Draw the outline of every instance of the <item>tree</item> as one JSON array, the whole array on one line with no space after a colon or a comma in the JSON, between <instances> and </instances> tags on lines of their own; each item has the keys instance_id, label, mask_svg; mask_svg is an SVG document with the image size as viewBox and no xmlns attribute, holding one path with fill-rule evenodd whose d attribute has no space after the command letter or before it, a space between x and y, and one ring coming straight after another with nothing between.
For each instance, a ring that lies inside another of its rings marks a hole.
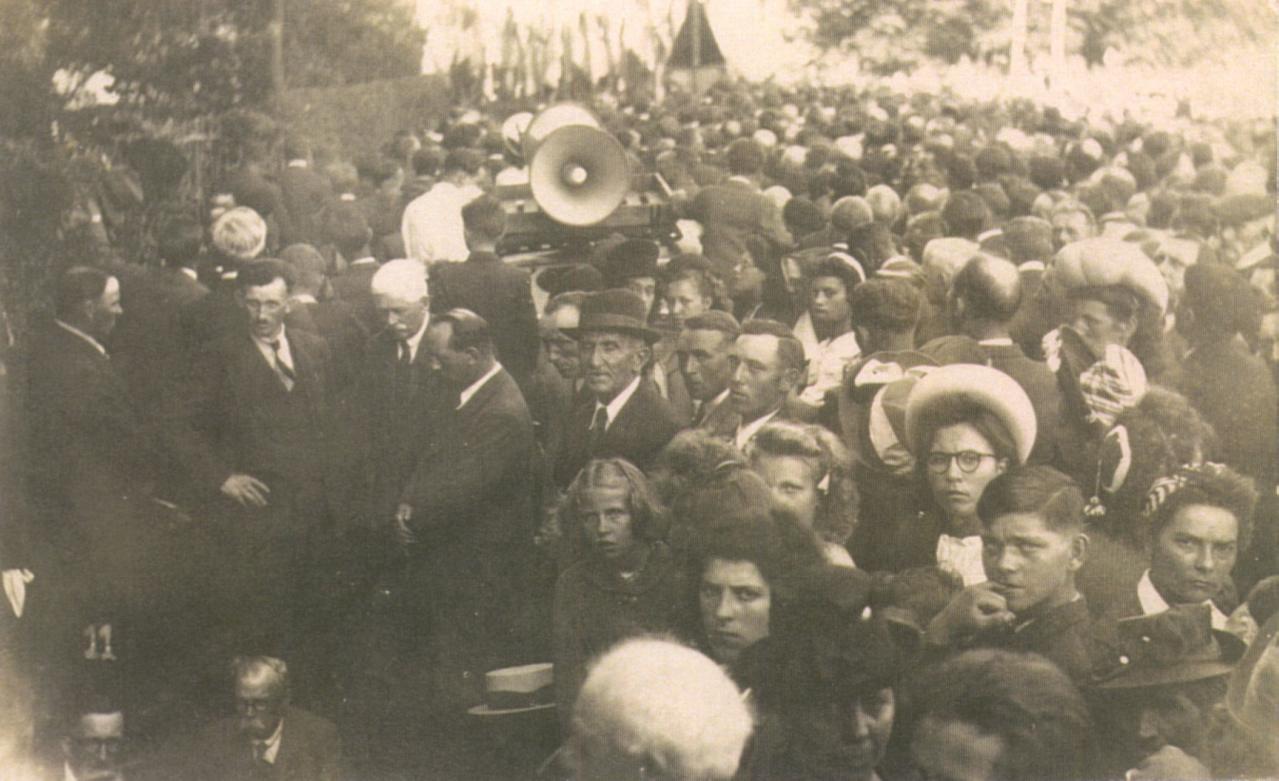
<instances>
[{"instance_id":1,"label":"tree","mask_svg":"<svg viewBox=\"0 0 1279 781\"><path fill-rule=\"evenodd\" d=\"M283 37L284 69L289 87L322 86L417 74L424 35L413 25L410 10L395 0L91 0L3 0L0 4L0 72L6 73L1 89L10 115L0 125L0 133L34 136L48 133L48 121L71 97L54 89L53 76L60 71L73 86L98 71L108 74L122 106L150 118L178 119L219 113L238 106L263 105L272 93L270 24L281 2L288 4Z\"/></svg>"}]
</instances>

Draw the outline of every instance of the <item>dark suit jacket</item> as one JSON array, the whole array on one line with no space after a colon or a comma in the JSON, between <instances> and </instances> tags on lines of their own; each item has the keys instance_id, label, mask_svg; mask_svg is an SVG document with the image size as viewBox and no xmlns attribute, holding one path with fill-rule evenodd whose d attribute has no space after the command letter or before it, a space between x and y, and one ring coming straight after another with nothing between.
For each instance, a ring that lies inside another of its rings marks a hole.
<instances>
[{"instance_id":1,"label":"dark suit jacket","mask_svg":"<svg viewBox=\"0 0 1279 781\"><path fill-rule=\"evenodd\" d=\"M280 173L280 187L285 207L289 213L292 233L282 235L282 245L296 242L306 242L318 247L325 242L321 216L334 198L330 185L327 179L310 167L286 167Z\"/></svg>"},{"instance_id":2,"label":"dark suit jacket","mask_svg":"<svg viewBox=\"0 0 1279 781\"><path fill-rule=\"evenodd\" d=\"M253 767L251 744L239 732L236 718L223 719L208 726L195 740L188 753L181 761L181 772L173 776L198 781L235 781L254 779L277 779L281 781L338 781L342 776L342 752L337 728L329 721L299 708L286 706L280 745L275 761L268 771Z\"/></svg>"},{"instance_id":3,"label":"dark suit jacket","mask_svg":"<svg viewBox=\"0 0 1279 781\"><path fill-rule=\"evenodd\" d=\"M301 330L286 331L297 379L291 392L286 390L246 329L217 340L195 358L184 388L173 400L165 420L166 443L173 458L188 474L194 498L218 499L220 486L232 473L247 473L269 485L274 507L301 502L311 506L327 499L326 492L334 487L330 400L331 368L330 350L322 338ZM292 518L296 523L320 519Z\"/></svg>"},{"instance_id":4,"label":"dark suit jacket","mask_svg":"<svg viewBox=\"0 0 1279 781\"><path fill-rule=\"evenodd\" d=\"M499 360L506 369L523 383L533 371L540 345L535 305L532 298L530 276L523 269L506 265L497 255L490 253L474 253L463 263L438 263L431 268L431 310L438 313L459 307L469 309L484 318L490 326Z\"/></svg>"},{"instance_id":5,"label":"dark suit jacket","mask_svg":"<svg viewBox=\"0 0 1279 781\"><path fill-rule=\"evenodd\" d=\"M1013 651L1034 653L1044 656L1053 662L1077 684L1089 682L1091 675L1091 618L1085 598L1081 598L1053 609L1014 631L997 633L979 639L979 643Z\"/></svg>"},{"instance_id":6,"label":"dark suit jacket","mask_svg":"<svg viewBox=\"0 0 1279 781\"><path fill-rule=\"evenodd\" d=\"M730 180L723 183L703 188L689 205L689 216L702 224L704 230L701 240L704 254L723 279L734 279L736 266L746 257L746 239L752 236L763 237L777 247L788 247L793 241L783 222L780 208L751 184Z\"/></svg>"},{"instance_id":7,"label":"dark suit jacket","mask_svg":"<svg viewBox=\"0 0 1279 781\"><path fill-rule=\"evenodd\" d=\"M178 312L178 344L188 360L205 348L208 344L231 333L247 328L248 316L236 299L236 284L234 280L219 280L207 295L183 305Z\"/></svg>"},{"instance_id":8,"label":"dark suit jacket","mask_svg":"<svg viewBox=\"0 0 1279 781\"><path fill-rule=\"evenodd\" d=\"M460 409L455 409L457 393L435 419L437 428L421 453L400 499L414 508L411 524L428 547L449 544L509 544L532 533L532 494L535 484L533 423L526 404L512 377L501 369Z\"/></svg>"},{"instance_id":9,"label":"dark suit jacket","mask_svg":"<svg viewBox=\"0 0 1279 781\"><path fill-rule=\"evenodd\" d=\"M1277 415L1279 411L1274 380L1264 361L1250 354L1242 340L1232 339L1195 346L1183 361L1180 389L1215 430L1219 443L1219 459L1244 474L1254 478L1263 495L1274 485L1276 474Z\"/></svg>"},{"instance_id":10,"label":"dark suit jacket","mask_svg":"<svg viewBox=\"0 0 1279 781\"><path fill-rule=\"evenodd\" d=\"M131 406L124 382L110 360L82 338L52 323L35 337L26 365L27 478L35 519L27 536L33 546L48 554L57 572L46 583L66 583L83 608L110 611L126 605L139 606L143 588L154 585L146 559L150 534L146 522L149 487L156 459L153 440Z\"/></svg>"},{"instance_id":11,"label":"dark suit jacket","mask_svg":"<svg viewBox=\"0 0 1279 781\"><path fill-rule=\"evenodd\" d=\"M294 302L286 319L286 326L291 329L303 330L321 337L327 342L333 359L334 387L336 393L343 394L354 380L367 339L362 324L358 322L354 306L338 299L317 302Z\"/></svg>"},{"instance_id":12,"label":"dark suit jacket","mask_svg":"<svg viewBox=\"0 0 1279 781\"><path fill-rule=\"evenodd\" d=\"M595 409L594 399L585 400L574 409L567 430L563 446L556 458L555 483L561 487L567 487L581 469L593 457L623 457L644 471L652 466L659 452L679 430L678 418L669 404L649 381L642 380L635 392L608 427L601 446L597 453L589 450L590 437L589 430Z\"/></svg>"},{"instance_id":13,"label":"dark suit jacket","mask_svg":"<svg viewBox=\"0 0 1279 781\"><path fill-rule=\"evenodd\" d=\"M375 528L380 528L390 521L422 451L439 433L434 420L441 405L446 403L440 381L430 368L425 349L420 347L407 373L397 369L399 344L389 332L382 332L369 341L364 354L358 384L358 403L350 410L359 433L359 462L363 464L362 476L366 494L365 510L369 523Z\"/></svg>"},{"instance_id":14,"label":"dark suit jacket","mask_svg":"<svg viewBox=\"0 0 1279 781\"><path fill-rule=\"evenodd\" d=\"M159 403L164 393L176 383L185 363L184 347L180 327L182 310L208 295L209 289L177 268L150 269L122 290L122 305L125 311L112 335L112 353L139 408L154 409Z\"/></svg>"},{"instance_id":15,"label":"dark suit jacket","mask_svg":"<svg viewBox=\"0 0 1279 781\"><path fill-rule=\"evenodd\" d=\"M373 276L380 266L375 262L366 262L347 266L344 272L332 278L331 282L335 295L340 299L356 305L371 298L370 284Z\"/></svg>"}]
</instances>

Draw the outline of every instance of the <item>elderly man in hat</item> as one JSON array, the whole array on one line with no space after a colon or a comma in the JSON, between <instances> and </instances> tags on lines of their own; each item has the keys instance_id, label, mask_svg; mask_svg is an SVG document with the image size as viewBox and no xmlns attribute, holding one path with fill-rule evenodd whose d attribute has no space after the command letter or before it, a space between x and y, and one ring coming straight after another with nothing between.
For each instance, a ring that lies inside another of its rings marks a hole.
<instances>
[{"instance_id":1,"label":"elderly man in hat","mask_svg":"<svg viewBox=\"0 0 1279 781\"><path fill-rule=\"evenodd\" d=\"M1245 644L1233 635L1213 629L1208 605L1185 605L1153 615L1122 620L1113 625L1099 627L1094 676L1091 693L1102 743L1099 750L1102 778L1122 774L1129 779L1210 778L1217 760L1214 748L1225 726L1223 707L1227 692L1227 677L1245 652Z\"/></svg>"},{"instance_id":2,"label":"elderly man in hat","mask_svg":"<svg viewBox=\"0 0 1279 781\"><path fill-rule=\"evenodd\" d=\"M578 341L583 387L591 393L573 411L566 429L564 441L555 460L554 479L557 486L566 487L589 459L602 457L622 457L643 468L650 466L660 450L680 429L677 415L652 382L642 376L659 333L648 327L644 301L629 290L612 289L592 294L583 301L577 327L565 330Z\"/></svg>"}]
</instances>

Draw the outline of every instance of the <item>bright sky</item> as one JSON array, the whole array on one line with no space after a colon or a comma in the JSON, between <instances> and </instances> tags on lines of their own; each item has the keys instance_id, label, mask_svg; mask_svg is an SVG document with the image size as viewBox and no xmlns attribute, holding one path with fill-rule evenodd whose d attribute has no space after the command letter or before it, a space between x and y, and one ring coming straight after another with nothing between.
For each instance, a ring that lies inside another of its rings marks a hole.
<instances>
[{"instance_id":1,"label":"bright sky","mask_svg":"<svg viewBox=\"0 0 1279 781\"><path fill-rule=\"evenodd\" d=\"M584 11L594 25L600 18L606 20L609 37L615 41L625 38L628 48L644 53L650 46L646 32L650 26L669 43L673 19L675 31L682 24L686 11L686 0L417 0L417 16L420 24L428 29L427 67L446 68L454 52L477 48L481 39L489 61L500 59L503 26L509 12L521 27L540 31L559 30L569 25L580 42L580 17ZM794 59L797 47L786 43L781 32L792 26L793 16L785 11L786 0L704 0L713 30L731 67L751 79L764 79ZM592 58L595 65L603 62L602 35L598 26L592 30ZM475 13L483 32L480 36L458 32L462 20Z\"/></svg>"}]
</instances>

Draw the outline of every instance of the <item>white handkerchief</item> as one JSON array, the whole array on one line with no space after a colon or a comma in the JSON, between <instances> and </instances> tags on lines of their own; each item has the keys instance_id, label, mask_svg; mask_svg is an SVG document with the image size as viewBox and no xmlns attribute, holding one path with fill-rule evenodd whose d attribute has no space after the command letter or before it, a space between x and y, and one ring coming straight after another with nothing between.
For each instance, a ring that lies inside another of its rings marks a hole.
<instances>
[{"instance_id":1,"label":"white handkerchief","mask_svg":"<svg viewBox=\"0 0 1279 781\"><path fill-rule=\"evenodd\" d=\"M24 610L26 591L26 585L34 580L34 575L27 569L11 569L3 571L2 576L5 594L16 617L21 618Z\"/></svg>"}]
</instances>

